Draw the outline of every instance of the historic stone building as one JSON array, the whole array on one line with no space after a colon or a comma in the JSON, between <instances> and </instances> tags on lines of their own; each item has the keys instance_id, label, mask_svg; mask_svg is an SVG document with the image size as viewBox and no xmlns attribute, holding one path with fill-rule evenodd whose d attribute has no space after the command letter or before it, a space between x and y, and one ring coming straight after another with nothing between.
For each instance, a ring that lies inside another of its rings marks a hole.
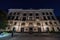
<instances>
[{"instance_id":1,"label":"historic stone building","mask_svg":"<svg viewBox=\"0 0 60 40\"><path fill-rule=\"evenodd\" d=\"M54 9L8 9L8 28L6 29L10 30L14 30L12 29L15 28L15 31L18 32L40 32L53 31L53 30L57 32L58 31L60 30L59 28L60 28L59 26L60 24L56 18L55 14L54 13Z\"/></svg>"}]
</instances>

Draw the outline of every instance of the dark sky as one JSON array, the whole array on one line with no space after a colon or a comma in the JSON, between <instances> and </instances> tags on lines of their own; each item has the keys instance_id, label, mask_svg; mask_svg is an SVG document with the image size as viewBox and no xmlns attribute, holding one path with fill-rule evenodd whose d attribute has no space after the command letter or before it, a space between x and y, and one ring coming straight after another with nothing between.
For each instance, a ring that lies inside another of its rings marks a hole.
<instances>
[{"instance_id":1,"label":"dark sky","mask_svg":"<svg viewBox=\"0 0 60 40\"><path fill-rule=\"evenodd\" d=\"M53 8L55 10L55 14L56 16L60 16L60 0L0 0L0 9L2 9L7 10L11 8L22 8L27 9L25 8L30 9L31 8L36 9L40 9L44 8L42 9L47 8Z\"/></svg>"}]
</instances>

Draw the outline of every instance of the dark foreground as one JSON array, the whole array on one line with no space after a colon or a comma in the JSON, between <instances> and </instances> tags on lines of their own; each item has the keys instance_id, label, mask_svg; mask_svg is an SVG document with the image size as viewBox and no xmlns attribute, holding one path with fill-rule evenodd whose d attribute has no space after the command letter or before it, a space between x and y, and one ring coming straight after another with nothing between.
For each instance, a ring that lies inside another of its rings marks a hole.
<instances>
[{"instance_id":1,"label":"dark foreground","mask_svg":"<svg viewBox=\"0 0 60 40\"><path fill-rule=\"evenodd\" d=\"M9 36L11 37L0 38L0 40L60 40L60 33L35 33L31 34L27 33L14 33L14 36L13 37Z\"/></svg>"}]
</instances>

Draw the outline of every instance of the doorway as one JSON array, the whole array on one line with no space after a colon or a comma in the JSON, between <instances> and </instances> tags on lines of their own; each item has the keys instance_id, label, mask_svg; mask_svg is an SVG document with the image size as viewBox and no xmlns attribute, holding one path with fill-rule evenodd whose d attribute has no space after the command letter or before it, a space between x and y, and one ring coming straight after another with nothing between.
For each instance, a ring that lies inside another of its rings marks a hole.
<instances>
[{"instance_id":1,"label":"doorway","mask_svg":"<svg viewBox=\"0 0 60 40\"><path fill-rule=\"evenodd\" d=\"M29 29L30 34L31 33L33 32L33 28L31 26Z\"/></svg>"},{"instance_id":2,"label":"doorway","mask_svg":"<svg viewBox=\"0 0 60 40\"><path fill-rule=\"evenodd\" d=\"M21 32L24 32L24 28L21 28Z\"/></svg>"}]
</instances>

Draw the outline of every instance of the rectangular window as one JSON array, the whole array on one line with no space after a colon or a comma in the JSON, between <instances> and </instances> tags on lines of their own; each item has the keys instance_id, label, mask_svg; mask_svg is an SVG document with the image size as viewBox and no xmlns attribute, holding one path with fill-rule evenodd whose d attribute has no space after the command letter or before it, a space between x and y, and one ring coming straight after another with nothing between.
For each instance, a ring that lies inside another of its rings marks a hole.
<instances>
[{"instance_id":1,"label":"rectangular window","mask_svg":"<svg viewBox=\"0 0 60 40\"><path fill-rule=\"evenodd\" d=\"M51 15L52 20L54 20L56 19L52 16Z\"/></svg>"},{"instance_id":2,"label":"rectangular window","mask_svg":"<svg viewBox=\"0 0 60 40\"><path fill-rule=\"evenodd\" d=\"M57 24L57 22L54 22L54 24Z\"/></svg>"},{"instance_id":3,"label":"rectangular window","mask_svg":"<svg viewBox=\"0 0 60 40\"><path fill-rule=\"evenodd\" d=\"M36 17L36 19L39 19L39 17Z\"/></svg>"},{"instance_id":4,"label":"rectangular window","mask_svg":"<svg viewBox=\"0 0 60 40\"><path fill-rule=\"evenodd\" d=\"M34 19L31 17L29 17L29 20L32 21Z\"/></svg>"},{"instance_id":5,"label":"rectangular window","mask_svg":"<svg viewBox=\"0 0 60 40\"><path fill-rule=\"evenodd\" d=\"M12 15L12 11L11 13L8 14L11 15Z\"/></svg>"},{"instance_id":6,"label":"rectangular window","mask_svg":"<svg viewBox=\"0 0 60 40\"><path fill-rule=\"evenodd\" d=\"M40 23L37 23L38 26L40 26Z\"/></svg>"},{"instance_id":7,"label":"rectangular window","mask_svg":"<svg viewBox=\"0 0 60 40\"><path fill-rule=\"evenodd\" d=\"M13 15L16 15L16 12L14 12Z\"/></svg>"},{"instance_id":8,"label":"rectangular window","mask_svg":"<svg viewBox=\"0 0 60 40\"><path fill-rule=\"evenodd\" d=\"M47 24L49 23L45 22L46 25L49 25Z\"/></svg>"},{"instance_id":9,"label":"rectangular window","mask_svg":"<svg viewBox=\"0 0 60 40\"><path fill-rule=\"evenodd\" d=\"M28 14L24 13L23 16L26 16Z\"/></svg>"},{"instance_id":10,"label":"rectangular window","mask_svg":"<svg viewBox=\"0 0 60 40\"><path fill-rule=\"evenodd\" d=\"M23 16L22 21L26 21L26 17L24 17Z\"/></svg>"},{"instance_id":11,"label":"rectangular window","mask_svg":"<svg viewBox=\"0 0 60 40\"><path fill-rule=\"evenodd\" d=\"M52 26L52 22L48 22L51 24Z\"/></svg>"},{"instance_id":12,"label":"rectangular window","mask_svg":"<svg viewBox=\"0 0 60 40\"><path fill-rule=\"evenodd\" d=\"M25 23L20 24L23 25L25 25Z\"/></svg>"},{"instance_id":13,"label":"rectangular window","mask_svg":"<svg viewBox=\"0 0 60 40\"><path fill-rule=\"evenodd\" d=\"M16 22L13 24L16 25L18 23Z\"/></svg>"},{"instance_id":14,"label":"rectangular window","mask_svg":"<svg viewBox=\"0 0 60 40\"><path fill-rule=\"evenodd\" d=\"M11 20L12 18L12 21L15 17L16 16L12 16Z\"/></svg>"},{"instance_id":15,"label":"rectangular window","mask_svg":"<svg viewBox=\"0 0 60 40\"><path fill-rule=\"evenodd\" d=\"M29 16L32 16L32 13L30 13Z\"/></svg>"},{"instance_id":16,"label":"rectangular window","mask_svg":"<svg viewBox=\"0 0 60 40\"><path fill-rule=\"evenodd\" d=\"M50 12L50 15L52 15L52 12Z\"/></svg>"},{"instance_id":17,"label":"rectangular window","mask_svg":"<svg viewBox=\"0 0 60 40\"><path fill-rule=\"evenodd\" d=\"M47 16L48 20L50 20L50 16Z\"/></svg>"},{"instance_id":18,"label":"rectangular window","mask_svg":"<svg viewBox=\"0 0 60 40\"><path fill-rule=\"evenodd\" d=\"M20 15L20 13L17 13L17 15Z\"/></svg>"},{"instance_id":19,"label":"rectangular window","mask_svg":"<svg viewBox=\"0 0 60 40\"><path fill-rule=\"evenodd\" d=\"M42 15L45 15L45 13L42 13Z\"/></svg>"},{"instance_id":20,"label":"rectangular window","mask_svg":"<svg viewBox=\"0 0 60 40\"><path fill-rule=\"evenodd\" d=\"M47 15L49 15L47 11L46 14Z\"/></svg>"},{"instance_id":21,"label":"rectangular window","mask_svg":"<svg viewBox=\"0 0 60 40\"><path fill-rule=\"evenodd\" d=\"M39 16L38 12L37 14L36 12L36 16Z\"/></svg>"},{"instance_id":22,"label":"rectangular window","mask_svg":"<svg viewBox=\"0 0 60 40\"><path fill-rule=\"evenodd\" d=\"M45 15L44 17L43 15L44 20L47 20Z\"/></svg>"},{"instance_id":23,"label":"rectangular window","mask_svg":"<svg viewBox=\"0 0 60 40\"><path fill-rule=\"evenodd\" d=\"M18 16L17 15L15 20L18 20Z\"/></svg>"}]
</instances>

